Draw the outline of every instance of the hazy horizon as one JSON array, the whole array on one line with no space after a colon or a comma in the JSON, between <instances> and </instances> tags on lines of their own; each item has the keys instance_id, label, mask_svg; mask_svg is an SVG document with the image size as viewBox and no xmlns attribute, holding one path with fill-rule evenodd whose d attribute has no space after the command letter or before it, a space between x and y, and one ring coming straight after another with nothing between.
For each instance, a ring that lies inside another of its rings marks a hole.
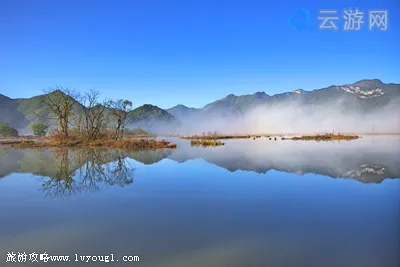
<instances>
[{"instance_id":1,"label":"hazy horizon","mask_svg":"<svg viewBox=\"0 0 400 267\"><path fill-rule=\"evenodd\" d=\"M340 101L333 103L329 106L319 106L314 108L309 106L301 106L297 104L293 104L289 106L255 107L242 116L230 117L202 117L190 116L185 120L182 121L182 126L177 128L176 132L180 134L200 134L203 132L216 131L219 133L230 134L305 134L334 132L339 133L399 133L400 125L400 115L398 111L400 100L397 98L381 109L368 113L364 113L352 110L347 112L340 109Z\"/></svg>"}]
</instances>

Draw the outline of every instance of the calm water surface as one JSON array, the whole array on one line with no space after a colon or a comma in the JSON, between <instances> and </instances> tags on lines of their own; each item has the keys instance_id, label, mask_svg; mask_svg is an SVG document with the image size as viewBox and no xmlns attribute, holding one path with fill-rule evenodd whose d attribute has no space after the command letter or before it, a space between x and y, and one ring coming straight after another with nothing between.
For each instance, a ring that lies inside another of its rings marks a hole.
<instances>
[{"instance_id":1,"label":"calm water surface","mask_svg":"<svg viewBox=\"0 0 400 267\"><path fill-rule=\"evenodd\" d=\"M225 146L213 148L193 148L184 140L172 140L178 143L178 149L143 152L127 152L112 150L14 150L0 147L0 266L17 266L6 262L7 252L44 253L51 255L69 255L72 262L64 263L49 262L45 266L110 266L191 267L215 266L222 267L283 266L400 267L400 137L368 137L356 141L336 143L321 143L297 141L241 140L228 140ZM74 261L76 255L109 255L114 254L114 262L85 264ZM122 263L123 255L139 255L140 262ZM28 261L20 266L37 266L41 264Z\"/></svg>"}]
</instances>

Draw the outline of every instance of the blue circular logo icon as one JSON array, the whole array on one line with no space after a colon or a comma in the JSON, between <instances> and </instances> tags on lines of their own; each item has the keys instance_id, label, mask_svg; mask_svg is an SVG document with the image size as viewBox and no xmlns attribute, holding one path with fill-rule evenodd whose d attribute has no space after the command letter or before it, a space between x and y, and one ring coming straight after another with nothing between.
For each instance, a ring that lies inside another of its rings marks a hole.
<instances>
[{"instance_id":1,"label":"blue circular logo icon","mask_svg":"<svg viewBox=\"0 0 400 267\"><path fill-rule=\"evenodd\" d=\"M302 8L295 12L289 17L288 22L289 26L293 29L297 31L302 31L311 29L310 17L310 13L309 10Z\"/></svg>"}]
</instances>

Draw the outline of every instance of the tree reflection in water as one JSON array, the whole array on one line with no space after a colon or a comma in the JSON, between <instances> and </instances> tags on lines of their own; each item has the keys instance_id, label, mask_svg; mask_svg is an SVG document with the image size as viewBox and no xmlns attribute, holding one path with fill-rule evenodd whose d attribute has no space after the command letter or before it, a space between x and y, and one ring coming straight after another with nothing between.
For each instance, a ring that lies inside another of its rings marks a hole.
<instances>
[{"instance_id":1,"label":"tree reflection in water","mask_svg":"<svg viewBox=\"0 0 400 267\"><path fill-rule=\"evenodd\" d=\"M135 170L127 160L123 151L106 149L100 150L83 149L77 150L72 150L64 149L62 150L52 151L55 162L55 175L52 177L42 177L42 190L48 198L63 198L73 196L84 191L98 191L101 185L106 186L113 186L118 185L122 187L133 183L134 171Z\"/></svg>"}]
</instances>

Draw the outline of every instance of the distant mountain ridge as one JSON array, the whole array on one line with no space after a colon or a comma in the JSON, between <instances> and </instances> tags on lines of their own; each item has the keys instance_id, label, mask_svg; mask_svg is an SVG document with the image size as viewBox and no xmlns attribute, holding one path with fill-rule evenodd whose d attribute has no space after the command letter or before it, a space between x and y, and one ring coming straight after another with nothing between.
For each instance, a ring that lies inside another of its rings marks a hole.
<instances>
[{"instance_id":1,"label":"distant mountain ridge","mask_svg":"<svg viewBox=\"0 0 400 267\"><path fill-rule=\"evenodd\" d=\"M166 111L156 106L149 104L145 104L129 112L129 116L131 119L129 125L136 127L140 127L147 130L151 132L163 133L172 131L176 127L180 126L180 122L172 115Z\"/></svg>"},{"instance_id":2,"label":"distant mountain ridge","mask_svg":"<svg viewBox=\"0 0 400 267\"><path fill-rule=\"evenodd\" d=\"M321 107L334 107L337 112L357 111L361 113L366 113L385 108L394 100L400 100L400 84L386 84L376 78L368 80L361 80L352 84L340 85L333 85L324 88L308 91L301 89L296 89L292 91L273 95L269 95L264 92L257 92L253 94L239 95L230 94L223 98L210 103L199 109L185 106L181 104L165 110L150 104L146 104L130 112L133 118L130 127L141 127L145 129L164 133L173 131L186 122L190 122L203 120L207 122L211 118L237 118L259 107L268 107L285 108L293 106L306 107L310 109L317 109ZM41 120L38 114L48 112L42 103L43 95L22 99L12 99L0 93L0 121L7 123L19 130L23 129L27 130L29 124ZM83 108L78 102L77 108Z\"/></svg>"},{"instance_id":3,"label":"distant mountain ridge","mask_svg":"<svg viewBox=\"0 0 400 267\"><path fill-rule=\"evenodd\" d=\"M342 86L333 85L325 88L308 91L301 89L297 89L290 92L281 93L273 95L269 95L264 92L258 92L251 94L238 96L231 94L223 98L206 105L200 109L195 109L179 105L166 110L179 119L196 113L197 115L201 113L207 116L215 115L224 116L243 114L253 108L260 106L282 106L295 104L300 105L319 106L332 103L339 100L343 109L355 109L366 112L372 109L380 108L388 104L391 100L400 98L400 84L386 84L376 78L371 80L361 80L352 84L340 85Z\"/></svg>"},{"instance_id":4,"label":"distant mountain ridge","mask_svg":"<svg viewBox=\"0 0 400 267\"><path fill-rule=\"evenodd\" d=\"M167 112L171 114L177 118L181 118L181 119L185 116L189 115L194 116L198 114L201 110L202 109L190 108L181 104L179 104L175 106L166 110Z\"/></svg>"},{"instance_id":5,"label":"distant mountain ridge","mask_svg":"<svg viewBox=\"0 0 400 267\"><path fill-rule=\"evenodd\" d=\"M36 122L43 122L51 124L55 123L50 116L51 112L49 110L43 103L44 99L44 95L41 95L30 98L22 99L12 99L4 95L0 94L0 122L4 122L9 124L14 128L18 129L20 133L25 134L30 132L29 124ZM151 130L156 131L159 129L170 129L180 124L175 117L159 107L148 104L145 104L129 112L130 117L131 119L128 128L140 127ZM74 113L77 114L79 110L84 108L78 101L74 105Z\"/></svg>"}]
</instances>

